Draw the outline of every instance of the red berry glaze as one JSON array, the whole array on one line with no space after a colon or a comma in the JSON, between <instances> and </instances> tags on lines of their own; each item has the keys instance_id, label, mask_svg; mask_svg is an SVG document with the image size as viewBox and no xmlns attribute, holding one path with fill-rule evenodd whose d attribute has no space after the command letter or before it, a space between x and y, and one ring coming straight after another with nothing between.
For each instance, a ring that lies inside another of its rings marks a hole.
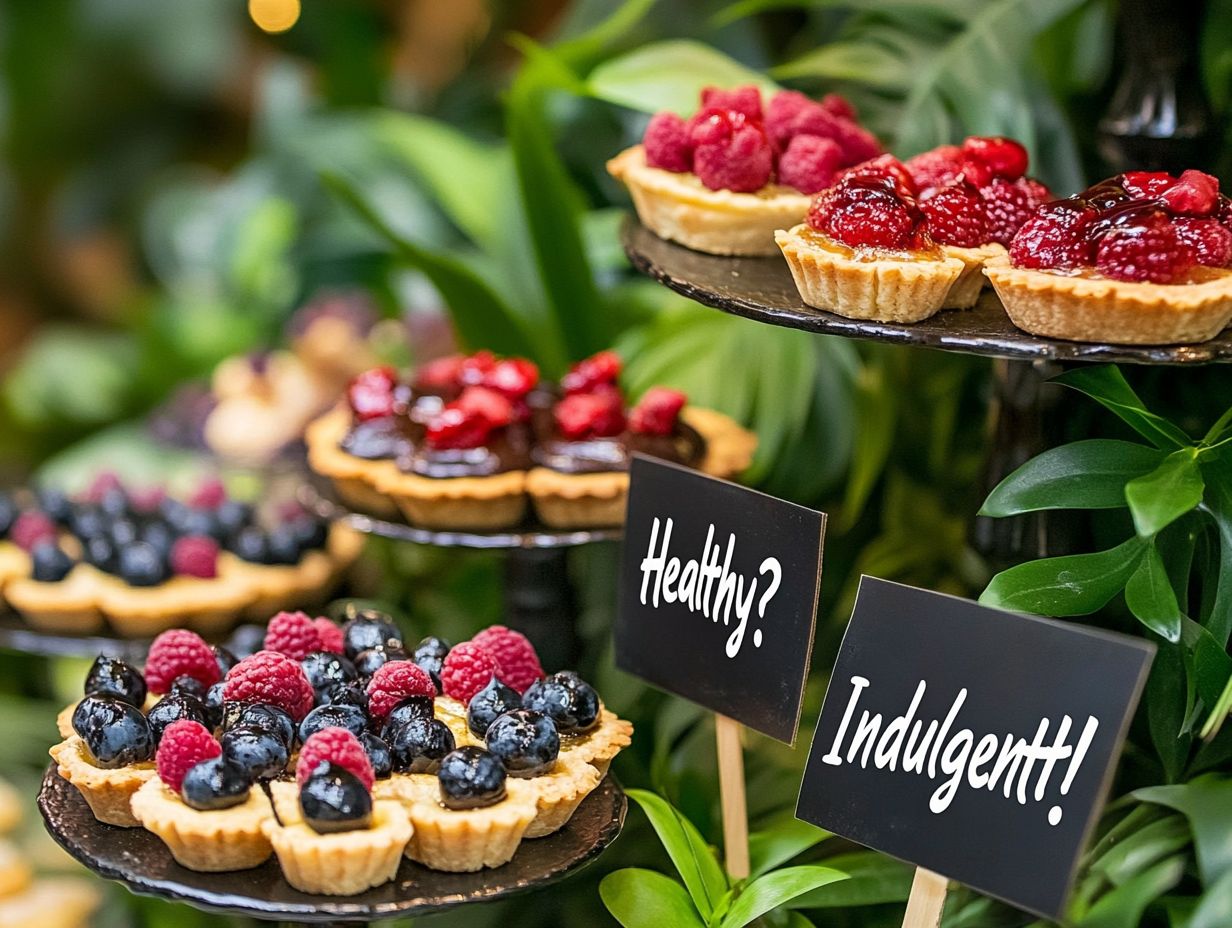
<instances>
[{"instance_id":1,"label":"red berry glaze","mask_svg":"<svg viewBox=\"0 0 1232 928\"><path fill-rule=\"evenodd\" d=\"M575 394L564 397L553 409L554 420L557 428L564 437L571 439L580 439L616 436L624 431L626 423L622 400L619 391L613 388L587 393Z\"/></svg>"},{"instance_id":2,"label":"red berry glaze","mask_svg":"<svg viewBox=\"0 0 1232 928\"><path fill-rule=\"evenodd\" d=\"M496 357L492 352L485 350L480 350L468 356L463 357L458 367L458 383L463 386L476 385L482 384L486 376L493 370L497 363Z\"/></svg>"},{"instance_id":3,"label":"red berry glaze","mask_svg":"<svg viewBox=\"0 0 1232 928\"><path fill-rule=\"evenodd\" d=\"M907 199L915 196L918 192L913 180L905 165L892 155L887 153L852 166L840 173L838 180L861 178L876 179L888 179L893 181L892 192L899 198Z\"/></svg>"},{"instance_id":4,"label":"red berry glaze","mask_svg":"<svg viewBox=\"0 0 1232 928\"><path fill-rule=\"evenodd\" d=\"M302 612L282 611L270 619L264 639L264 648L268 651L275 651L297 661L303 660L307 655L316 651L324 650L323 643L312 618Z\"/></svg>"},{"instance_id":5,"label":"red berry glaze","mask_svg":"<svg viewBox=\"0 0 1232 928\"><path fill-rule=\"evenodd\" d=\"M37 545L46 541L56 542L57 536L56 526L49 516L40 511L27 510L18 515L10 528L9 537L11 541L26 552L32 552Z\"/></svg>"},{"instance_id":6,"label":"red berry glaze","mask_svg":"<svg viewBox=\"0 0 1232 928\"><path fill-rule=\"evenodd\" d=\"M461 354L454 354L433 360L421 365L416 372L413 383L416 388L440 390L459 386L461 369L465 356Z\"/></svg>"},{"instance_id":7,"label":"red berry glaze","mask_svg":"<svg viewBox=\"0 0 1232 928\"><path fill-rule=\"evenodd\" d=\"M1024 223L1012 241L1009 250L1012 263L1017 267L1071 269L1089 264L1094 256L1092 244L1087 237L1086 230L1097 214L1095 210L1065 201L1059 201L1043 207Z\"/></svg>"},{"instance_id":8,"label":"red berry glaze","mask_svg":"<svg viewBox=\"0 0 1232 928\"><path fill-rule=\"evenodd\" d=\"M371 791L375 778L369 757L360 741L348 730L336 727L321 729L309 737L301 747L296 766L296 782L301 789L322 763L329 762L346 769L360 780L367 790Z\"/></svg>"},{"instance_id":9,"label":"red berry glaze","mask_svg":"<svg viewBox=\"0 0 1232 928\"><path fill-rule=\"evenodd\" d=\"M780 155L778 163L778 183L793 187L805 194L815 194L830 185L843 162L843 152L838 143L831 139L808 135L798 135L791 139L785 151Z\"/></svg>"},{"instance_id":10,"label":"red berry glaze","mask_svg":"<svg viewBox=\"0 0 1232 928\"><path fill-rule=\"evenodd\" d=\"M544 676L544 672L534 647L526 637L518 632L501 625L493 625L475 635L472 642L490 653L496 660L500 669L498 675L502 682L522 694L530 685Z\"/></svg>"},{"instance_id":11,"label":"red berry glaze","mask_svg":"<svg viewBox=\"0 0 1232 928\"><path fill-rule=\"evenodd\" d=\"M445 694L466 704L496 676L500 677L501 669L496 657L484 648L472 641L460 643L451 649L444 659L440 675L443 689Z\"/></svg>"},{"instance_id":12,"label":"red berry glaze","mask_svg":"<svg viewBox=\"0 0 1232 928\"><path fill-rule=\"evenodd\" d=\"M262 650L238 663L227 673L223 689L224 700L245 703L268 703L283 709L298 723L312 708L316 696L298 661L274 651Z\"/></svg>"},{"instance_id":13,"label":"red berry glaze","mask_svg":"<svg viewBox=\"0 0 1232 928\"><path fill-rule=\"evenodd\" d=\"M622 361L614 351L604 350L573 365L562 379L561 386L566 394L584 393L593 391L596 387L614 385L617 381L622 370Z\"/></svg>"},{"instance_id":14,"label":"red berry glaze","mask_svg":"<svg viewBox=\"0 0 1232 928\"><path fill-rule=\"evenodd\" d=\"M1160 211L1147 214L1131 224L1118 225L1105 234L1097 247L1095 268L1109 278L1128 281L1168 283L1190 270L1196 261L1192 250L1180 246L1175 227L1164 212Z\"/></svg>"},{"instance_id":15,"label":"red berry glaze","mask_svg":"<svg viewBox=\"0 0 1232 928\"><path fill-rule=\"evenodd\" d=\"M926 218L928 235L936 242L959 247L976 247L988 241L988 220L984 201L978 189L962 179L945 186L933 188L920 199L919 205Z\"/></svg>"},{"instance_id":16,"label":"red berry glaze","mask_svg":"<svg viewBox=\"0 0 1232 928\"><path fill-rule=\"evenodd\" d=\"M213 538L206 536L184 536L174 541L170 554L170 566L175 574L202 579L212 579L218 576L217 566L220 549L218 544Z\"/></svg>"},{"instance_id":17,"label":"red berry glaze","mask_svg":"<svg viewBox=\"0 0 1232 928\"><path fill-rule=\"evenodd\" d=\"M339 654L344 653L344 637L341 627L326 617L317 617L311 621L321 640L321 650Z\"/></svg>"},{"instance_id":18,"label":"red berry glaze","mask_svg":"<svg viewBox=\"0 0 1232 928\"><path fill-rule=\"evenodd\" d=\"M629 429L634 433L665 436L672 434L687 399L683 392L660 386L656 386L649 389L631 412L629 418Z\"/></svg>"},{"instance_id":19,"label":"red berry glaze","mask_svg":"<svg viewBox=\"0 0 1232 928\"><path fill-rule=\"evenodd\" d=\"M510 399L521 399L533 390L539 382L539 369L533 362L523 358L508 358L497 362L490 371L486 372L482 381L482 387L496 391Z\"/></svg>"},{"instance_id":20,"label":"red berry glaze","mask_svg":"<svg viewBox=\"0 0 1232 928\"><path fill-rule=\"evenodd\" d=\"M425 696L431 698L436 697L436 688L428 673L410 660L388 661L378 669L369 682L367 689L369 701L369 712L373 720L382 721L398 703L411 696Z\"/></svg>"},{"instance_id":21,"label":"red berry glaze","mask_svg":"<svg viewBox=\"0 0 1232 928\"><path fill-rule=\"evenodd\" d=\"M1160 199L1169 212L1174 216L1186 216L1205 217L1216 213L1219 208L1219 182L1217 178L1196 170L1189 169L1182 172L1178 180L1160 194Z\"/></svg>"},{"instance_id":22,"label":"red berry glaze","mask_svg":"<svg viewBox=\"0 0 1232 928\"><path fill-rule=\"evenodd\" d=\"M219 681L221 674L213 649L196 633L185 629L174 629L159 634L152 642L147 656L144 674L149 692L160 695L168 692L173 682L180 676L189 676L208 688Z\"/></svg>"},{"instance_id":23,"label":"red berry glaze","mask_svg":"<svg viewBox=\"0 0 1232 928\"><path fill-rule=\"evenodd\" d=\"M466 412L479 415L494 429L507 425L514 420L514 405L506 394L485 386L467 386L452 405Z\"/></svg>"},{"instance_id":24,"label":"red berry glaze","mask_svg":"<svg viewBox=\"0 0 1232 928\"><path fill-rule=\"evenodd\" d=\"M1125 190L1135 198L1140 199L1156 199L1169 187L1176 182L1176 178L1166 172L1133 171L1124 173L1121 177L1121 183Z\"/></svg>"},{"instance_id":25,"label":"red berry glaze","mask_svg":"<svg viewBox=\"0 0 1232 928\"><path fill-rule=\"evenodd\" d=\"M448 404L436 415L428 421L425 432L425 441L431 447L439 449L464 449L481 447L485 444L492 429L492 424L484 415L473 408L464 409L455 402Z\"/></svg>"},{"instance_id":26,"label":"red berry glaze","mask_svg":"<svg viewBox=\"0 0 1232 928\"><path fill-rule=\"evenodd\" d=\"M966 138L961 147L964 159L964 173L970 172L969 180L981 186L994 179L1014 181L1026 174L1028 163L1028 155L1025 147L1015 140L1004 137L973 137Z\"/></svg>"},{"instance_id":27,"label":"red berry glaze","mask_svg":"<svg viewBox=\"0 0 1232 928\"><path fill-rule=\"evenodd\" d=\"M379 367L364 372L356 376L350 383L347 389L347 399L355 420L362 421L390 416L396 412L395 390L397 385L397 375L391 367Z\"/></svg>"},{"instance_id":28,"label":"red berry glaze","mask_svg":"<svg viewBox=\"0 0 1232 928\"><path fill-rule=\"evenodd\" d=\"M895 182L892 178L847 177L834 186L822 192L814 201L808 215L808 222L813 228L850 247L871 247L898 249L910 247L917 226L923 217L912 202L894 194Z\"/></svg>"},{"instance_id":29,"label":"red berry glaze","mask_svg":"<svg viewBox=\"0 0 1232 928\"><path fill-rule=\"evenodd\" d=\"M174 722L164 730L155 755L155 767L160 778L172 791L179 792L186 774L198 764L221 755L222 751L220 744L209 730L199 722L187 719L181 719Z\"/></svg>"}]
</instances>

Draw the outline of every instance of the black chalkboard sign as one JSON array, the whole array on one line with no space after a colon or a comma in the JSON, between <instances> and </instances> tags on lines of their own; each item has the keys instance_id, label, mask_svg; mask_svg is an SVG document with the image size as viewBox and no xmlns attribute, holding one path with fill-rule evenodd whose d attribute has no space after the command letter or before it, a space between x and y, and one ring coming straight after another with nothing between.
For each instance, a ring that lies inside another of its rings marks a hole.
<instances>
[{"instance_id":1,"label":"black chalkboard sign","mask_svg":"<svg viewBox=\"0 0 1232 928\"><path fill-rule=\"evenodd\" d=\"M820 578L825 515L679 466L636 455L632 463L615 634L616 666L655 685L787 743L794 741L810 659Z\"/></svg>"},{"instance_id":2,"label":"black chalkboard sign","mask_svg":"<svg viewBox=\"0 0 1232 928\"><path fill-rule=\"evenodd\" d=\"M1117 757L1155 649L1145 641L1065 623L992 609L958 598L864 576L816 729L797 807L797 816L835 833L963 883L1019 907L1054 919L1061 914L1077 861L1104 800Z\"/></svg>"}]
</instances>

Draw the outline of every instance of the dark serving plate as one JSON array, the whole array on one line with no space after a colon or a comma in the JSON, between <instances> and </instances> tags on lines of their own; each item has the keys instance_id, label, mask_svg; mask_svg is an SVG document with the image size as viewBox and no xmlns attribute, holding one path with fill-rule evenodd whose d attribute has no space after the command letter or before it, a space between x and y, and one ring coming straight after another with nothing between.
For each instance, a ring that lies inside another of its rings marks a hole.
<instances>
[{"instance_id":1,"label":"dark serving plate","mask_svg":"<svg viewBox=\"0 0 1232 928\"><path fill-rule=\"evenodd\" d=\"M57 632L41 630L30 625L16 613L0 611L0 649L45 657L62 657L93 658L100 654L138 661L143 659L152 639L129 639L114 637L99 633L76 634L69 632Z\"/></svg>"}]
</instances>

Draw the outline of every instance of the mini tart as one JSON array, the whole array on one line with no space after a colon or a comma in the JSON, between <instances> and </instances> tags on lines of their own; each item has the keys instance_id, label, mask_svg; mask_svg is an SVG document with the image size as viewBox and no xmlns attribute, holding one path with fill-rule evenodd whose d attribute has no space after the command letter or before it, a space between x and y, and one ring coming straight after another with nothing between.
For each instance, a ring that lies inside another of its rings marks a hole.
<instances>
[{"instance_id":1,"label":"mini tart","mask_svg":"<svg viewBox=\"0 0 1232 928\"><path fill-rule=\"evenodd\" d=\"M295 782L280 781L270 784L278 817L267 819L263 828L279 861L284 876L291 885L303 892L338 896L354 894L394 879L407 845L413 835L407 812L399 802L388 800L374 800L371 826L365 828L328 834L318 833L303 821L298 802L298 786Z\"/></svg>"},{"instance_id":2,"label":"mini tart","mask_svg":"<svg viewBox=\"0 0 1232 928\"><path fill-rule=\"evenodd\" d=\"M148 762L111 769L97 767L91 761L81 738L75 734L49 749L50 756L56 761L58 774L77 789L89 805L96 819L107 824L123 827L135 827L140 824L132 807L135 794L148 783L157 779L153 762Z\"/></svg>"},{"instance_id":3,"label":"mini tart","mask_svg":"<svg viewBox=\"0 0 1232 928\"><path fill-rule=\"evenodd\" d=\"M551 771L526 780L536 788L537 814L526 830L524 838L532 839L553 834L566 824L582 801L596 788L603 777L598 770L575 753L560 756Z\"/></svg>"},{"instance_id":4,"label":"mini tart","mask_svg":"<svg viewBox=\"0 0 1232 928\"><path fill-rule=\"evenodd\" d=\"M57 582L36 581L27 576L10 580L4 587L5 597L13 608L20 613L30 625L43 630L88 633L103 628L103 617L98 605L99 591L106 581L105 576L87 564L77 563L65 578Z\"/></svg>"},{"instance_id":5,"label":"mini tart","mask_svg":"<svg viewBox=\"0 0 1232 928\"><path fill-rule=\"evenodd\" d=\"M231 808L203 811L192 809L156 776L142 786L132 798L132 812L142 826L160 838L180 865L197 872L220 872L253 868L267 861L272 854L271 842L263 829L273 816L269 801L259 786L253 786L244 802Z\"/></svg>"},{"instance_id":6,"label":"mini tart","mask_svg":"<svg viewBox=\"0 0 1232 928\"><path fill-rule=\"evenodd\" d=\"M560 758L584 761L597 769L601 777L607 773L611 762L620 751L631 744L633 729L632 723L622 719L605 707L601 707L599 719L595 727L589 731L579 735L561 735Z\"/></svg>"},{"instance_id":7,"label":"mini tart","mask_svg":"<svg viewBox=\"0 0 1232 928\"><path fill-rule=\"evenodd\" d=\"M174 576L157 585L149 587L134 587L117 578L109 577L99 586L99 607L111 626L122 635L128 637L152 636L176 626L190 626L196 630L219 631L233 624L239 612L253 600L254 586L241 572L235 569L234 562L220 559L217 578L208 579L186 576Z\"/></svg>"},{"instance_id":8,"label":"mini tart","mask_svg":"<svg viewBox=\"0 0 1232 928\"><path fill-rule=\"evenodd\" d=\"M392 498L406 519L413 524L433 529L483 531L503 528L523 521L527 504L525 494L527 471L514 470L478 477L431 478L401 472L395 467L393 471L381 471L377 476L377 489Z\"/></svg>"},{"instance_id":9,"label":"mini tart","mask_svg":"<svg viewBox=\"0 0 1232 928\"><path fill-rule=\"evenodd\" d=\"M9 581L20 578L29 576L31 568L31 560L29 555L21 548L9 541L0 541L0 592L2 592Z\"/></svg>"},{"instance_id":10,"label":"mini tart","mask_svg":"<svg viewBox=\"0 0 1232 928\"><path fill-rule=\"evenodd\" d=\"M225 571L251 585L256 592L243 612L246 618L262 622L284 608L300 608L323 601L329 595L340 576L357 558L363 546L363 535L343 525L332 523L324 549L305 551L296 565L271 565L246 562L228 553L219 556L220 573Z\"/></svg>"},{"instance_id":11,"label":"mini tart","mask_svg":"<svg viewBox=\"0 0 1232 928\"><path fill-rule=\"evenodd\" d=\"M942 307L944 309L966 309L974 306L988 281L982 271L988 262L995 258L1007 255L1005 247L995 242L973 247L964 247L949 245L940 245L944 256L955 258L963 262L964 268L957 279L952 285Z\"/></svg>"},{"instance_id":12,"label":"mini tart","mask_svg":"<svg viewBox=\"0 0 1232 928\"><path fill-rule=\"evenodd\" d=\"M434 783L432 792L410 803L408 812L413 832L405 853L409 858L433 869L451 872L475 872L487 867L500 867L514 856L527 830L538 814L537 792L532 781L509 778L506 782L506 797L490 806L464 810L450 810L440 802L438 787Z\"/></svg>"},{"instance_id":13,"label":"mini tart","mask_svg":"<svg viewBox=\"0 0 1232 928\"><path fill-rule=\"evenodd\" d=\"M73 716L80 700L67 704L57 715L56 720L57 729L62 739L70 739L76 734L72 724ZM145 702L141 708L142 712L146 714L164 697L148 692Z\"/></svg>"},{"instance_id":14,"label":"mini tart","mask_svg":"<svg viewBox=\"0 0 1232 928\"><path fill-rule=\"evenodd\" d=\"M677 173L648 166L643 146L639 144L626 150L607 162L608 172L627 186L641 223L657 235L702 252L721 255L773 255L775 231L798 223L807 213L812 198L787 186L769 185L750 193L708 189L693 173Z\"/></svg>"},{"instance_id":15,"label":"mini tart","mask_svg":"<svg viewBox=\"0 0 1232 928\"><path fill-rule=\"evenodd\" d=\"M803 302L816 308L854 319L899 323L914 323L929 318L942 308L952 286L965 269L964 261L942 255L937 257L871 250L867 261L855 251L802 223L787 231L776 231L775 239L787 261Z\"/></svg>"},{"instance_id":16,"label":"mini tart","mask_svg":"<svg viewBox=\"0 0 1232 928\"><path fill-rule=\"evenodd\" d=\"M1195 283L1161 284L1123 281L1093 276L1078 276L1014 267L1008 257L991 260L984 269L1014 325L1032 334L1059 339L1126 344L1190 344L1206 341L1218 335L1232 320L1232 270L1202 268L1209 278Z\"/></svg>"},{"instance_id":17,"label":"mini tart","mask_svg":"<svg viewBox=\"0 0 1232 928\"><path fill-rule=\"evenodd\" d=\"M624 471L572 474L537 466L527 474L526 487L539 517L547 526L564 529L624 524L630 475ZM706 452L696 468L705 473L726 479L736 476L750 465L757 446L757 437L724 414L714 410L690 406L681 411L682 420L697 431L705 441Z\"/></svg>"},{"instance_id":18,"label":"mini tart","mask_svg":"<svg viewBox=\"0 0 1232 928\"><path fill-rule=\"evenodd\" d=\"M453 735L458 747L469 745L484 747L484 740L477 737L471 732L468 722L468 707L458 700L441 694L434 699L434 714L435 718L445 723Z\"/></svg>"},{"instance_id":19,"label":"mini tart","mask_svg":"<svg viewBox=\"0 0 1232 928\"><path fill-rule=\"evenodd\" d=\"M382 517L397 516L398 504L375 488L381 474L395 475L399 472L393 460L368 460L351 455L340 447L340 443L347 433L352 416L344 404L340 404L310 424L305 433L309 466L314 472L330 479L337 494L345 504L355 510Z\"/></svg>"}]
</instances>

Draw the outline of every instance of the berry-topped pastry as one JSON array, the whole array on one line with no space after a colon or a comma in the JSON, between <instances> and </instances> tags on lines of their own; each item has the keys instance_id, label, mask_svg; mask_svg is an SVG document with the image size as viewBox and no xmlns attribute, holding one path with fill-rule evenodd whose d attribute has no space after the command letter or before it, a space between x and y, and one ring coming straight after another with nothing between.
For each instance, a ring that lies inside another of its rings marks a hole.
<instances>
[{"instance_id":1,"label":"berry-topped pastry","mask_svg":"<svg viewBox=\"0 0 1232 928\"><path fill-rule=\"evenodd\" d=\"M706 253L729 255L773 255L775 232L799 222L808 209L810 196L829 185L839 170L876 156L881 150L877 140L858 123L849 102L833 94L817 102L794 90L775 93L765 107L758 87L747 86L727 91L711 87L702 91L699 111L687 120L672 112L660 112L650 120L640 145L633 146L608 162L608 171L628 187L641 222L658 235Z\"/></svg>"},{"instance_id":2,"label":"berry-topped pastry","mask_svg":"<svg viewBox=\"0 0 1232 928\"><path fill-rule=\"evenodd\" d=\"M989 262L986 272L1014 324L1033 334L1064 339L1130 344L1181 344L1208 341L1232 321L1232 203L1219 193L1218 179L1199 171L1186 169L1179 177L1153 172L1126 172L1070 197L1043 204L1017 233L1006 257Z\"/></svg>"}]
</instances>

